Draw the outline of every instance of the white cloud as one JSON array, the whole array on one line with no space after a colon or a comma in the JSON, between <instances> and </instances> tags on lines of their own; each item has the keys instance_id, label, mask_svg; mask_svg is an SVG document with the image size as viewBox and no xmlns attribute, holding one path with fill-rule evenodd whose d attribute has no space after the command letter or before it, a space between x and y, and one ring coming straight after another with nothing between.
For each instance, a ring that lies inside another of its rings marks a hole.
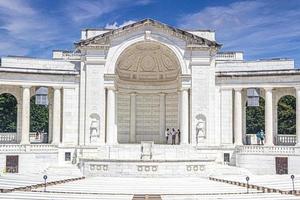
<instances>
[{"instance_id":1,"label":"white cloud","mask_svg":"<svg viewBox=\"0 0 300 200\"><path fill-rule=\"evenodd\" d=\"M129 21L125 21L121 24L119 26L117 22L115 22L111 24L107 23L109 24L106 24L105 28L108 29L115 29L126 26L127 25L137 22L133 20L127 20Z\"/></svg>"},{"instance_id":2,"label":"white cloud","mask_svg":"<svg viewBox=\"0 0 300 200\"><path fill-rule=\"evenodd\" d=\"M106 17L119 9L137 6L143 6L151 3L151 0L139 0L141 1L130 0L66 0L62 2L59 1L50 9L42 5L44 2L29 0L0 0L0 42L2 46L0 49L0 57L13 54L20 55L49 57L53 48L57 49L61 48L68 49L73 47L73 42L79 40L80 36L80 29L88 27L85 26L96 26L100 24L105 25L106 21L101 18ZM118 18L118 16L116 16L111 19Z\"/></svg>"},{"instance_id":3,"label":"white cloud","mask_svg":"<svg viewBox=\"0 0 300 200\"><path fill-rule=\"evenodd\" d=\"M113 12L122 8L126 8L136 6L142 6L147 5L151 3L151 0L91 0L87 1L77 0L78 1L74 0L66 7L67 12L70 17L74 22L79 23L85 22L99 18L106 14Z\"/></svg>"},{"instance_id":4,"label":"white cloud","mask_svg":"<svg viewBox=\"0 0 300 200\"><path fill-rule=\"evenodd\" d=\"M179 20L180 26L185 28L202 29L211 29L216 31L217 39L224 44L224 50L244 50L249 59L256 59L260 57L293 57L300 60L300 56L295 47L300 45L299 37L300 33L300 1L294 0L290 0L287 5L285 1L281 1L245 1L237 2L224 6L207 7L195 13L184 16Z\"/></svg>"},{"instance_id":5,"label":"white cloud","mask_svg":"<svg viewBox=\"0 0 300 200\"><path fill-rule=\"evenodd\" d=\"M26 46L30 47L32 43L39 42L40 46L47 45L48 42L55 40L58 34L58 28L55 23L52 19L48 19L44 14L35 9L26 1L22 1L18 0L10 1L0 0L0 35L2 39L6 38L6 44L9 40L11 43L12 41L17 53L17 48L24 48L21 46Z\"/></svg>"},{"instance_id":6,"label":"white cloud","mask_svg":"<svg viewBox=\"0 0 300 200\"><path fill-rule=\"evenodd\" d=\"M100 1L94 1L90 0L92 1L75 1L69 5L67 10L69 11L69 14L72 20L76 22L81 22L99 17L114 10L119 7L115 0L109 1L102 0Z\"/></svg>"}]
</instances>

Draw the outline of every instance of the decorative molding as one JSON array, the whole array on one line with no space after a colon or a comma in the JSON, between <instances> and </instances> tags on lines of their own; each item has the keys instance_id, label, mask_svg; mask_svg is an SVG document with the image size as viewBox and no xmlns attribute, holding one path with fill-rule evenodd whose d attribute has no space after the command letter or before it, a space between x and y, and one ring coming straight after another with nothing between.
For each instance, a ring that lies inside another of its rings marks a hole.
<instances>
[{"instance_id":1,"label":"decorative molding","mask_svg":"<svg viewBox=\"0 0 300 200\"><path fill-rule=\"evenodd\" d=\"M89 48L103 48L110 43L113 38L119 37L124 35L138 30L144 27L154 28L158 29L163 32L172 36L186 41L187 45L190 47L209 47L220 48L221 45L214 41L209 40L198 36L183 30L175 28L154 20L150 19L146 19L139 21L123 27L109 31L100 35L84 40L75 43L75 46L80 49Z\"/></svg>"},{"instance_id":2,"label":"decorative molding","mask_svg":"<svg viewBox=\"0 0 300 200\"><path fill-rule=\"evenodd\" d=\"M175 80L180 72L180 64L176 56L171 49L159 43L155 42L143 41L145 42L139 42L125 49L118 59L116 66L116 72L121 80L142 81L166 81Z\"/></svg>"},{"instance_id":3,"label":"decorative molding","mask_svg":"<svg viewBox=\"0 0 300 200\"><path fill-rule=\"evenodd\" d=\"M137 165L137 171L140 172L157 172L158 170L158 165Z\"/></svg>"}]
</instances>

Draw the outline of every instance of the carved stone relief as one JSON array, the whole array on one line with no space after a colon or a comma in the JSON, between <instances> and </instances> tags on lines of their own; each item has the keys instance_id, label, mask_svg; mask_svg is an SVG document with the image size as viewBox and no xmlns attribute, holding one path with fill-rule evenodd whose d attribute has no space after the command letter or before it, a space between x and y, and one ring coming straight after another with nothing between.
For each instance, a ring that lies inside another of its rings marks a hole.
<instances>
[{"instance_id":1,"label":"carved stone relief","mask_svg":"<svg viewBox=\"0 0 300 200\"><path fill-rule=\"evenodd\" d=\"M125 80L132 80L130 81L139 80L147 81L168 80L175 80L178 75L180 67L178 60L175 54L167 47L158 43L147 41L143 42L140 42L129 47L121 54L117 62L117 67L116 71L120 79Z\"/></svg>"}]
</instances>

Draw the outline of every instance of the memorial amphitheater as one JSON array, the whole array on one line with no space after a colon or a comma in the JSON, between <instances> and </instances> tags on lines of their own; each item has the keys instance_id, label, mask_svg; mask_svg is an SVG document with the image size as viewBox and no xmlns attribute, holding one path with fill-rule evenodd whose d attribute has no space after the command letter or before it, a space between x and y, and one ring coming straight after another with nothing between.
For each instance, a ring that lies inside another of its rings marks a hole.
<instances>
[{"instance_id":1,"label":"memorial amphitheater","mask_svg":"<svg viewBox=\"0 0 300 200\"><path fill-rule=\"evenodd\" d=\"M117 29L86 29L81 31L81 37L74 45L74 50L53 50L52 59L43 59L15 56L2 57L0 65L0 95L9 96L15 100L16 116L14 130L0 132L0 199L7 199L154 199L299 199L300 189L300 145L300 70L295 67L294 60L284 58L250 61L244 60L242 52L223 52L221 44L216 41L214 31L206 30L182 30L151 19L145 19ZM286 96L290 96L295 102L294 134L288 134L278 128L278 102ZM247 109L259 106L261 98L264 102L264 123L265 141L263 145L259 145L255 133L247 133ZM48 121L46 130L32 130L32 101L47 108ZM174 145L167 141L165 133L167 128L180 130ZM43 178L44 174L48 176L46 190ZM291 180L290 174L295 174L295 179ZM246 182L247 175L251 179Z\"/></svg>"}]
</instances>

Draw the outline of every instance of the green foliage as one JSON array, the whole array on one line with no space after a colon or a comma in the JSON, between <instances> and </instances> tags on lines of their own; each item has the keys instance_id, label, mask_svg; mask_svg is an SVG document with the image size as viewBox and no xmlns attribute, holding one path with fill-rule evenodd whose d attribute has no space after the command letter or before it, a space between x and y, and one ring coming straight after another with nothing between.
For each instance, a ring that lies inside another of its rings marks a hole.
<instances>
[{"instance_id":1,"label":"green foliage","mask_svg":"<svg viewBox=\"0 0 300 200\"><path fill-rule=\"evenodd\" d=\"M261 97L260 96L259 102L259 106L257 107L246 107L246 133L249 134L256 134L260 129L265 130L265 100Z\"/></svg>"},{"instance_id":2,"label":"green foliage","mask_svg":"<svg viewBox=\"0 0 300 200\"><path fill-rule=\"evenodd\" d=\"M17 102L16 98L12 95L7 93L3 93L5 94L0 95L0 132L16 132L17 128Z\"/></svg>"},{"instance_id":3,"label":"green foliage","mask_svg":"<svg viewBox=\"0 0 300 200\"><path fill-rule=\"evenodd\" d=\"M296 98L290 95L288 95L281 98L278 103L278 134L296 134Z\"/></svg>"},{"instance_id":4,"label":"green foliage","mask_svg":"<svg viewBox=\"0 0 300 200\"><path fill-rule=\"evenodd\" d=\"M43 130L48 133L49 121L48 122L49 116L48 106L40 105L36 105L35 102L35 96L32 96L30 100L30 132L42 131Z\"/></svg>"},{"instance_id":5,"label":"green foliage","mask_svg":"<svg viewBox=\"0 0 300 200\"><path fill-rule=\"evenodd\" d=\"M277 118L278 116L278 134L295 134L296 132L296 101L295 97L288 95L281 98L278 103ZM252 134L256 133L261 129L265 130L265 118L264 114L265 110L265 104L264 99L260 97L260 106L258 107L247 107L246 110L246 133L248 134Z\"/></svg>"}]
</instances>

